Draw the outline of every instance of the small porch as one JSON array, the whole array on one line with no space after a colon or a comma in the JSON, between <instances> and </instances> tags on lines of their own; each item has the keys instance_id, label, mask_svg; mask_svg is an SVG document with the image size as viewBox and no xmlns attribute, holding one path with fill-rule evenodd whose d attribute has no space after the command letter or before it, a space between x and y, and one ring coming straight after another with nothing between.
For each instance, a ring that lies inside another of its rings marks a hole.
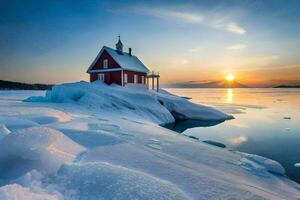
<instances>
[{"instance_id":1,"label":"small porch","mask_svg":"<svg viewBox=\"0 0 300 200\"><path fill-rule=\"evenodd\" d=\"M147 75L146 82L148 89L152 89L154 91L158 92L159 90L159 79L160 77L159 72L155 72L153 71L151 72Z\"/></svg>"}]
</instances>

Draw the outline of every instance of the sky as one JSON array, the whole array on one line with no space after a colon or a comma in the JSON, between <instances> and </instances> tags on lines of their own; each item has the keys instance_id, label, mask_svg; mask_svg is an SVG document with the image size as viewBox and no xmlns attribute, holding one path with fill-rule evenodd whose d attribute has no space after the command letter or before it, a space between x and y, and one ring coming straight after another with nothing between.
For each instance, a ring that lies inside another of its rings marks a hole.
<instances>
[{"instance_id":1,"label":"sky","mask_svg":"<svg viewBox=\"0 0 300 200\"><path fill-rule=\"evenodd\" d=\"M131 46L134 55L138 56L143 63L151 69L160 72L162 83L171 83L195 81L200 82L222 80L228 74L233 74L238 82L256 86L278 84L300 84L300 0L228 0L224 1L210 0L186 1L72 1L62 0L58 1L30 0L25 1L15 0L0 0L0 79L33 83L58 83L84 80L88 80L87 69L100 50L103 45L114 47L119 33L126 50Z\"/></svg>"}]
</instances>

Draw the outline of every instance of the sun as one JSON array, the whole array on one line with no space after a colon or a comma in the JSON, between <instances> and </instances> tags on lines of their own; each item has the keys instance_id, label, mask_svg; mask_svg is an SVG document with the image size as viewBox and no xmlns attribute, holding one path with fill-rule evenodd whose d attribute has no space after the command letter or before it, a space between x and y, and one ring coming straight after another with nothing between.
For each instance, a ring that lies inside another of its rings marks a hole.
<instances>
[{"instance_id":1,"label":"sun","mask_svg":"<svg viewBox=\"0 0 300 200\"><path fill-rule=\"evenodd\" d=\"M234 80L235 78L236 77L232 74L227 74L226 76L226 80L230 82Z\"/></svg>"}]
</instances>

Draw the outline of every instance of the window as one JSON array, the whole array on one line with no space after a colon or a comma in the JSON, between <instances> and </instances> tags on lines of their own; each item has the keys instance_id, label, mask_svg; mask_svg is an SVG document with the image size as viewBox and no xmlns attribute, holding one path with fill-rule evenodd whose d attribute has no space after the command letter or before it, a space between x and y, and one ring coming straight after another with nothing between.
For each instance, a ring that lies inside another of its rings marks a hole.
<instances>
[{"instance_id":1,"label":"window","mask_svg":"<svg viewBox=\"0 0 300 200\"><path fill-rule=\"evenodd\" d=\"M138 75L134 74L134 83L138 83Z\"/></svg>"},{"instance_id":2,"label":"window","mask_svg":"<svg viewBox=\"0 0 300 200\"><path fill-rule=\"evenodd\" d=\"M124 83L128 83L128 77L127 73L124 73Z\"/></svg>"},{"instance_id":3,"label":"window","mask_svg":"<svg viewBox=\"0 0 300 200\"><path fill-rule=\"evenodd\" d=\"M105 59L103 61L103 68L108 68L108 61L109 60Z\"/></svg>"},{"instance_id":4,"label":"window","mask_svg":"<svg viewBox=\"0 0 300 200\"><path fill-rule=\"evenodd\" d=\"M98 76L98 80L103 81L104 83L105 79L105 75L103 73L99 73Z\"/></svg>"},{"instance_id":5,"label":"window","mask_svg":"<svg viewBox=\"0 0 300 200\"><path fill-rule=\"evenodd\" d=\"M141 76L141 83L144 84L145 83L144 76Z\"/></svg>"}]
</instances>

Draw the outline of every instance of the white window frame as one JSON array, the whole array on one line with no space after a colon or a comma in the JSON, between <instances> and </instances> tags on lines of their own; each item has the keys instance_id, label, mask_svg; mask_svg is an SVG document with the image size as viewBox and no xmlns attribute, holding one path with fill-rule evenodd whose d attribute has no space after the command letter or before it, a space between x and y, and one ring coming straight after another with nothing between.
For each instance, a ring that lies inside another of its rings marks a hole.
<instances>
[{"instance_id":1,"label":"white window frame","mask_svg":"<svg viewBox=\"0 0 300 200\"><path fill-rule=\"evenodd\" d=\"M108 59L104 59L103 62L103 68L106 69L108 68Z\"/></svg>"},{"instance_id":2,"label":"white window frame","mask_svg":"<svg viewBox=\"0 0 300 200\"><path fill-rule=\"evenodd\" d=\"M137 84L138 82L138 75L136 74L134 74L134 83Z\"/></svg>"},{"instance_id":3,"label":"white window frame","mask_svg":"<svg viewBox=\"0 0 300 200\"><path fill-rule=\"evenodd\" d=\"M144 84L145 84L145 77L143 76L141 76L141 83Z\"/></svg>"},{"instance_id":4,"label":"white window frame","mask_svg":"<svg viewBox=\"0 0 300 200\"><path fill-rule=\"evenodd\" d=\"M128 83L128 74L126 73L124 73L124 82L125 84Z\"/></svg>"},{"instance_id":5,"label":"white window frame","mask_svg":"<svg viewBox=\"0 0 300 200\"><path fill-rule=\"evenodd\" d=\"M99 80L104 82L105 80L105 74L103 73L98 73L98 80Z\"/></svg>"}]
</instances>

